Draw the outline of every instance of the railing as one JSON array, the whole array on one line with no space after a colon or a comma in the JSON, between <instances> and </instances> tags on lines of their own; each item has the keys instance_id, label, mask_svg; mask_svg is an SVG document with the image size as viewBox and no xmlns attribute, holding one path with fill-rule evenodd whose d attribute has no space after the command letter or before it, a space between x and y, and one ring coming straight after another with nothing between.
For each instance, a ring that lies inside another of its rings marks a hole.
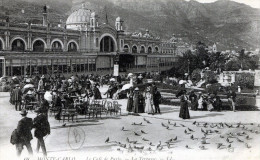
<instances>
[{"instance_id":1,"label":"railing","mask_svg":"<svg viewBox=\"0 0 260 160\"><path fill-rule=\"evenodd\" d=\"M22 28L27 28L29 26L26 24L9 24L9 27Z\"/></svg>"},{"instance_id":2,"label":"railing","mask_svg":"<svg viewBox=\"0 0 260 160\"><path fill-rule=\"evenodd\" d=\"M0 51L0 56L13 55L44 55L48 54L49 55L54 54L67 55L71 54L73 55L77 54L78 55L82 53L79 52L70 52L60 51L62 52L56 51L57 52L53 51L38 52L36 51L20 51L22 52L16 51Z\"/></svg>"}]
</instances>

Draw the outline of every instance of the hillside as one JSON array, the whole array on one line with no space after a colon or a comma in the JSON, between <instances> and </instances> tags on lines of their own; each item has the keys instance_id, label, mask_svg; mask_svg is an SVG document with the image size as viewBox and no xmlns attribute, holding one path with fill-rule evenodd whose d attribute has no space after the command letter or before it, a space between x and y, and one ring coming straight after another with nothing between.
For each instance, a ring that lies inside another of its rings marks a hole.
<instances>
[{"instance_id":1,"label":"hillside","mask_svg":"<svg viewBox=\"0 0 260 160\"><path fill-rule=\"evenodd\" d=\"M202 41L209 45L216 43L219 49L234 49L239 50L242 48L251 49L260 48L260 9L255 9L246 5L227 0L220 0L213 3L202 3L192 0L188 2L183 0L45 0L44 2L41 0L4 0L8 3L15 1L15 5L10 11L11 15L17 18L12 18L16 21L24 20L24 17L28 17L36 15L41 16L42 5L47 4L50 6L51 17L51 21L58 23L61 19L64 23L69 14L74 10L81 7L82 2L86 2L88 8L98 13L102 23L105 21L105 14L108 15L109 22L112 26L116 17L120 16L124 21L125 29L127 32L144 31L148 29L155 35L162 37L164 39L170 38L173 33L184 38L187 42L195 44L199 41ZM25 8L25 13L29 16L23 16L17 11L21 10L21 7Z\"/></svg>"}]
</instances>

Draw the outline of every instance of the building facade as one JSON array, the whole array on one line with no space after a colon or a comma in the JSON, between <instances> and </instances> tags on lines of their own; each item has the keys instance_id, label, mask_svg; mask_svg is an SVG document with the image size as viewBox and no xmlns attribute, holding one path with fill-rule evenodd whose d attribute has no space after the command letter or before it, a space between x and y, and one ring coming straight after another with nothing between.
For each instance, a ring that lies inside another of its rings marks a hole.
<instances>
[{"instance_id":1,"label":"building facade","mask_svg":"<svg viewBox=\"0 0 260 160\"><path fill-rule=\"evenodd\" d=\"M123 21L119 16L115 21L115 27L106 23L100 24L97 14L82 6L83 7L73 12L68 18L65 27L60 27L52 26L48 21L48 9L44 6L43 13L43 21L41 25L28 23L20 24L10 24L8 18L4 21L0 22L0 76L5 76L41 74L47 74L60 73L64 74L79 73L84 73L100 71L112 72L115 61L115 58L119 58L120 71L129 71L136 69L139 71L149 71L170 68L177 59L176 55L172 53L164 52L165 48L162 44L160 38L151 36L148 30L145 34L125 34L123 27Z\"/></svg>"}]
</instances>

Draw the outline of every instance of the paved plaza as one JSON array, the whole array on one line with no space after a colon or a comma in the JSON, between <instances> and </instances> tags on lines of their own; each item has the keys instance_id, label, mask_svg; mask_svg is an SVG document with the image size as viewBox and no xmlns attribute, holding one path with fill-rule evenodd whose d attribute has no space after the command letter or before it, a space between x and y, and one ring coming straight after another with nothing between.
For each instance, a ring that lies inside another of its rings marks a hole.
<instances>
[{"instance_id":1,"label":"paved plaza","mask_svg":"<svg viewBox=\"0 0 260 160\"><path fill-rule=\"evenodd\" d=\"M162 114L158 115L149 115L145 113L138 115L127 115L126 108L127 99L118 100L122 107L122 115L102 115L102 118L89 119L84 116L79 116L77 121L71 122L60 122L54 119L54 116L49 116L49 120L51 127L51 134L44 139L47 147L48 157L64 157L77 154L76 159L82 159L102 157L112 156L117 157L129 157L158 158L162 156L169 159L251 159L260 159L260 151L260 111L240 111L236 112L226 111L220 112L198 111L190 111L191 119L183 120L178 117L179 111L179 106L169 106L161 105ZM9 104L9 93L0 93L0 104L1 108L0 123L1 127L0 136L0 142L1 148L0 153L0 157L7 157L4 159L14 159L16 152L15 147L10 142L10 136L12 132L16 127L18 122L21 118L19 112L15 111L13 106ZM31 141L34 151L36 147L36 137ZM22 153L22 157L27 157L28 153L25 147ZM37 115L33 112L29 112L28 117L34 118ZM37 159L37 156L42 156L41 149L39 153L35 153L33 158ZM100 92L104 93L107 88L103 87ZM109 141L105 142L109 136ZM237 125L240 121L241 125ZM219 125L223 122L223 126Z\"/></svg>"}]
</instances>

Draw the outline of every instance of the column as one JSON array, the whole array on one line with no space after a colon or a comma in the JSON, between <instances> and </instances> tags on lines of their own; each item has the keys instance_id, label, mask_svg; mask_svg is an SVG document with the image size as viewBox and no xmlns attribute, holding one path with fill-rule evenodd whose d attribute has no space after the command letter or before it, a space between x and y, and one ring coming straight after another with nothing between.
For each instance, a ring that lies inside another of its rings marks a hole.
<instances>
[{"instance_id":1,"label":"column","mask_svg":"<svg viewBox=\"0 0 260 160\"><path fill-rule=\"evenodd\" d=\"M3 63L4 61L3 66L3 76L6 76L6 60L4 58Z\"/></svg>"},{"instance_id":2,"label":"column","mask_svg":"<svg viewBox=\"0 0 260 160\"><path fill-rule=\"evenodd\" d=\"M51 74L52 76L54 71L53 64L53 59L51 59Z\"/></svg>"},{"instance_id":3,"label":"column","mask_svg":"<svg viewBox=\"0 0 260 160\"><path fill-rule=\"evenodd\" d=\"M32 68L31 63L31 59L29 59L29 63L30 71L30 77L32 74Z\"/></svg>"},{"instance_id":4,"label":"column","mask_svg":"<svg viewBox=\"0 0 260 160\"><path fill-rule=\"evenodd\" d=\"M5 33L5 50L11 50L11 47L9 43L10 41L10 33L11 32L7 31Z\"/></svg>"},{"instance_id":5,"label":"column","mask_svg":"<svg viewBox=\"0 0 260 160\"><path fill-rule=\"evenodd\" d=\"M68 63L68 59L66 57L66 65L67 75L68 73L68 68L69 70Z\"/></svg>"},{"instance_id":6,"label":"column","mask_svg":"<svg viewBox=\"0 0 260 160\"><path fill-rule=\"evenodd\" d=\"M88 73L90 71L89 64L90 63L89 58L87 59L88 63Z\"/></svg>"}]
</instances>

